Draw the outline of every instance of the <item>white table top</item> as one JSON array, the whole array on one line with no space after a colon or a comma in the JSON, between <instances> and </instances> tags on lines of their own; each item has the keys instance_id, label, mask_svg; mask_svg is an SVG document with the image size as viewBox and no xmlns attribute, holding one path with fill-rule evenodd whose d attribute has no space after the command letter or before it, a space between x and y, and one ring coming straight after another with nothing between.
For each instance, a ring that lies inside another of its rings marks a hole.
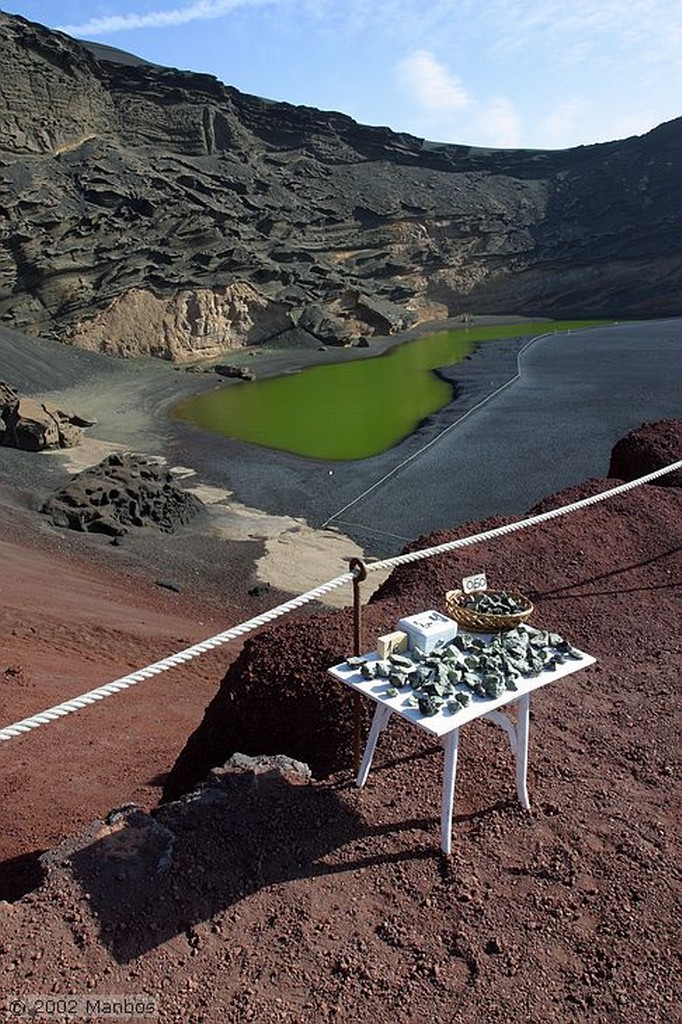
<instances>
[{"instance_id":1,"label":"white table top","mask_svg":"<svg viewBox=\"0 0 682 1024\"><path fill-rule=\"evenodd\" d=\"M455 729L492 711L498 710L527 694L595 663L595 658L580 651L580 659L571 659L553 669L528 678L519 678L516 691L507 690L498 698L481 697L474 694L464 684L459 684L453 689L470 695L470 704L452 713L445 704L435 715L424 716L416 706L406 706L405 701L413 692L410 686L399 690L396 697L388 697L385 692L392 686L387 679L365 679L358 669L351 668L343 662L327 670L333 677L389 709L432 735L443 736ZM374 653L361 656L369 661L379 661L378 654Z\"/></svg>"}]
</instances>

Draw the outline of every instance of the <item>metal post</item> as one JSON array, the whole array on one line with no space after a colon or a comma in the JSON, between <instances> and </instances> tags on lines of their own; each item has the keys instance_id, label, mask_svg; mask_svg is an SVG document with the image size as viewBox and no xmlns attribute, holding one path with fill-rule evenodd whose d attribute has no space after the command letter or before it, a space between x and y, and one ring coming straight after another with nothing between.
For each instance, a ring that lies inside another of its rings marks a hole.
<instances>
[{"instance_id":1,"label":"metal post","mask_svg":"<svg viewBox=\"0 0 682 1024\"><path fill-rule=\"evenodd\" d=\"M354 574L353 583L354 641L353 653L357 656L362 653L362 612L360 588L360 583L367 578L367 569L364 561L360 558L351 558L349 565L350 571ZM353 764L355 775L359 770L361 759L361 698L357 690L354 694L353 725Z\"/></svg>"}]
</instances>

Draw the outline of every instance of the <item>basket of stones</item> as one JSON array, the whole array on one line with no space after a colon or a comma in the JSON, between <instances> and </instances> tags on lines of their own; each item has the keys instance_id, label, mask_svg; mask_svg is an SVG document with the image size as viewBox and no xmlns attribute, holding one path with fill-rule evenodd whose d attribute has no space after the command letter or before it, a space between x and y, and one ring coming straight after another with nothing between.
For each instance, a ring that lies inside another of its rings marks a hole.
<instances>
[{"instance_id":1,"label":"basket of stones","mask_svg":"<svg viewBox=\"0 0 682 1024\"><path fill-rule=\"evenodd\" d=\"M522 595L504 590L499 591L483 590L473 591L467 594L460 590L453 590L446 593L445 608L448 615L456 621L461 628L471 631L489 633L512 629L529 618L533 611L533 604Z\"/></svg>"}]
</instances>

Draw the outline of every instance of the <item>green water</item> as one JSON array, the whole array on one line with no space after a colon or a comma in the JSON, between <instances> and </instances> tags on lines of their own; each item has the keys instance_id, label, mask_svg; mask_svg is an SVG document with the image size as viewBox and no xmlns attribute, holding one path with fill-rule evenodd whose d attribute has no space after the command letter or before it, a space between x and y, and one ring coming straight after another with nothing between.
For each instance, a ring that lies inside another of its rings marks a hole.
<instances>
[{"instance_id":1,"label":"green water","mask_svg":"<svg viewBox=\"0 0 682 1024\"><path fill-rule=\"evenodd\" d=\"M295 374L234 385L197 396L177 406L173 415L209 431L271 448L327 460L355 460L375 455L389 448L414 431L421 421L451 401L452 387L430 371L459 362L480 342L595 325L596 321L574 321L508 325L441 332L399 345L379 356L305 369Z\"/></svg>"}]
</instances>

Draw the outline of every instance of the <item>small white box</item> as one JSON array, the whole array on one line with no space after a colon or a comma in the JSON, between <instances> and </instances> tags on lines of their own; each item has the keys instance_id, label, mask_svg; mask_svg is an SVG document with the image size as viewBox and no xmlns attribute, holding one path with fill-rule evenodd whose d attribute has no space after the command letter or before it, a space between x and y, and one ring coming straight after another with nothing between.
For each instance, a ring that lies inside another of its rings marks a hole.
<instances>
[{"instance_id":1,"label":"small white box","mask_svg":"<svg viewBox=\"0 0 682 1024\"><path fill-rule=\"evenodd\" d=\"M408 650L408 635L402 631L396 631L377 638L377 652L380 659L387 659L391 653L401 653Z\"/></svg>"},{"instance_id":2,"label":"small white box","mask_svg":"<svg viewBox=\"0 0 682 1024\"><path fill-rule=\"evenodd\" d=\"M457 623L439 611L429 610L412 616L401 619L398 624L400 629L408 634L409 649L418 648L425 654L441 649L457 635Z\"/></svg>"}]
</instances>

